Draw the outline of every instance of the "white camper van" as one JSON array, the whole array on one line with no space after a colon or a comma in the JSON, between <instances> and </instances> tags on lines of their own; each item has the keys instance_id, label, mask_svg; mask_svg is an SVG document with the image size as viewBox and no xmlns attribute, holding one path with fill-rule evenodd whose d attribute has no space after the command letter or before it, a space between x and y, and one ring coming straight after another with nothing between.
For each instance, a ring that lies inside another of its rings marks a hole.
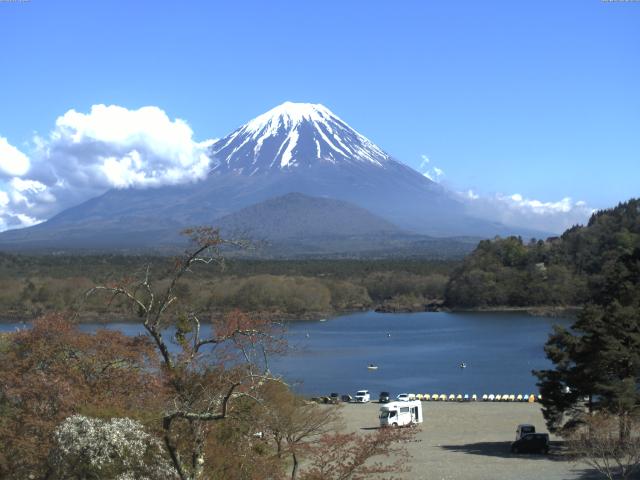
<instances>
[{"instance_id":1,"label":"white camper van","mask_svg":"<svg viewBox=\"0 0 640 480\"><path fill-rule=\"evenodd\" d=\"M420 423L423 423L422 404L420 401L414 400L412 401L400 401L388 403L381 407L379 417L381 426L401 426Z\"/></svg>"}]
</instances>

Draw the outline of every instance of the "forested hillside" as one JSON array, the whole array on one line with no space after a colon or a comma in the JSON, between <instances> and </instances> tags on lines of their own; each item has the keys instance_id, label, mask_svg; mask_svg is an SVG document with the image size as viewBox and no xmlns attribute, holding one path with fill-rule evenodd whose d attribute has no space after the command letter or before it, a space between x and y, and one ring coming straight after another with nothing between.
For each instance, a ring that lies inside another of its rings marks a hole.
<instances>
[{"instance_id":1,"label":"forested hillside","mask_svg":"<svg viewBox=\"0 0 640 480\"><path fill-rule=\"evenodd\" d=\"M518 237L481 241L478 246L451 275L445 293L445 301L448 306L469 308L505 306L565 306L582 305L589 297L602 290L604 279L615 266L616 260L640 247L640 199L632 199L615 207L594 213L586 226L575 226L565 232L562 236L525 243Z\"/></svg>"},{"instance_id":2,"label":"forested hillside","mask_svg":"<svg viewBox=\"0 0 640 480\"><path fill-rule=\"evenodd\" d=\"M198 269L179 285L180 295L201 310L217 313L234 308L290 315L297 318L380 307L387 309L420 310L427 303L443 297L448 275L458 261L409 259L367 260L339 260L319 259L297 260L263 260L229 259L223 269ZM160 287L164 286L175 261L166 257L112 255L76 256L57 255L35 256L0 254L0 318L31 318L50 310L72 310L91 320L109 320L113 314L131 319L131 311L124 306L99 297L85 298L84 292L98 284L107 284L127 278L136 279L142 276L149 264L152 277Z\"/></svg>"}]
</instances>

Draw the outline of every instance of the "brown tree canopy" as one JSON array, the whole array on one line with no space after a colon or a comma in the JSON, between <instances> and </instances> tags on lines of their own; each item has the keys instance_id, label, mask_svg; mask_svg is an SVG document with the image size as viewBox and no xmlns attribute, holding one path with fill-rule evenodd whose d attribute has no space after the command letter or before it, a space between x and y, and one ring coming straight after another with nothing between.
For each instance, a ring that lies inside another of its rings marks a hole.
<instances>
[{"instance_id":1,"label":"brown tree canopy","mask_svg":"<svg viewBox=\"0 0 640 480\"><path fill-rule=\"evenodd\" d=\"M76 413L83 413L95 416L139 416L139 412L145 411L145 415L151 415L159 408L161 385L153 373L156 356L146 336L130 337L119 332L100 330L94 334L83 333L61 315L46 315L33 322L32 328L5 335L0 351L0 437L2 441L0 452L0 478L29 478L25 473L45 473L47 469L47 453L51 447L53 431L64 419Z\"/></svg>"}]
</instances>

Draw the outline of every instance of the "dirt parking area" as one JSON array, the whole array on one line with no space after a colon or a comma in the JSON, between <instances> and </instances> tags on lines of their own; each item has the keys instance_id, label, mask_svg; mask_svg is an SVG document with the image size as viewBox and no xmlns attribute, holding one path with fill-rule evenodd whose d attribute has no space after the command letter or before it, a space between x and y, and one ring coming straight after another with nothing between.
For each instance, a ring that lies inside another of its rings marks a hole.
<instances>
[{"instance_id":1,"label":"dirt parking area","mask_svg":"<svg viewBox=\"0 0 640 480\"><path fill-rule=\"evenodd\" d=\"M472 402L467 403L423 402L424 423L418 426L417 442L408 445L411 456L411 471L401 475L405 479L454 480L510 479L525 480L557 480L571 479L590 480L598 478L587 465L568 460L563 453L560 439L551 434L551 450L549 455L510 453L510 446L515 437L517 424L528 423L535 425L537 431L547 432L539 404ZM379 425L377 416L380 405L376 403L363 404L345 404L341 410L347 430L365 432Z\"/></svg>"}]
</instances>

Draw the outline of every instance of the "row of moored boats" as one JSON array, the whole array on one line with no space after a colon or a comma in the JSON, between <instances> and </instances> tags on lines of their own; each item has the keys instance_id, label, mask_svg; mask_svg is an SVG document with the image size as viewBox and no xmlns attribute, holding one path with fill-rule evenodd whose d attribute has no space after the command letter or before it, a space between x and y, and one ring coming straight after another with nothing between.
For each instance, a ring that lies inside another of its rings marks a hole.
<instances>
[{"instance_id":1,"label":"row of moored boats","mask_svg":"<svg viewBox=\"0 0 640 480\"><path fill-rule=\"evenodd\" d=\"M480 398L475 393L471 395L467 394L409 394L409 400L434 401L473 401L496 402L526 402L533 403L541 400L541 395L529 394L483 394Z\"/></svg>"}]
</instances>

